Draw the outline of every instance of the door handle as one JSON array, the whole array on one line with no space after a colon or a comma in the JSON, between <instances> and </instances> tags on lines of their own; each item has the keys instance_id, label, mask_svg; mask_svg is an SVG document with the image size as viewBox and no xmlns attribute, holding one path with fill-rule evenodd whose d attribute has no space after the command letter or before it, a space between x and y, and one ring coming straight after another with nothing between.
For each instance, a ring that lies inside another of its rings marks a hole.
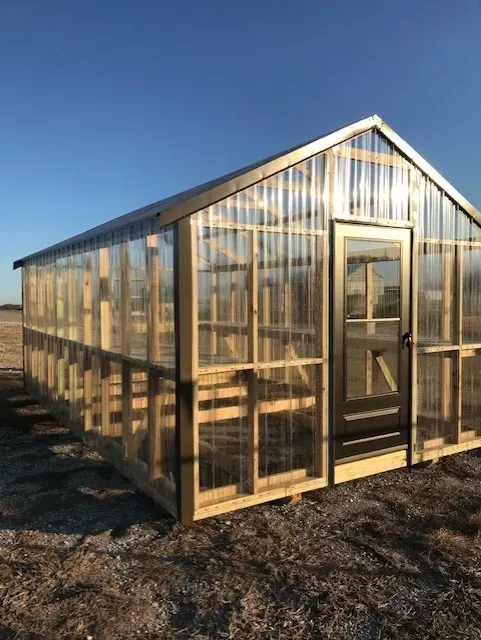
<instances>
[{"instance_id":1,"label":"door handle","mask_svg":"<svg viewBox=\"0 0 481 640\"><path fill-rule=\"evenodd\" d=\"M402 336L401 340L402 342L402 348L412 349L414 342L413 344L412 334L409 332L405 332Z\"/></svg>"}]
</instances>

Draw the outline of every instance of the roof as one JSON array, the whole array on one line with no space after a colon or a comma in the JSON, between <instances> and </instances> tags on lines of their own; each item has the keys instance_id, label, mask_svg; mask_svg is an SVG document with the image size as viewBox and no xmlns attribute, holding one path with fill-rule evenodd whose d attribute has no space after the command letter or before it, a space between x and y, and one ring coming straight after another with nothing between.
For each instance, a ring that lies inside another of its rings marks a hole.
<instances>
[{"instance_id":1,"label":"roof","mask_svg":"<svg viewBox=\"0 0 481 640\"><path fill-rule=\"evenodd\" d=\"M160 216L163 225L172 223L184 217L188 216L260 181L318 154L355 136L365 133L374 128L378 130L424 173L481 225L481 213L389 126L377 114L368 117L272 156L238 170L175 195L138 209L39 251L24 257L14 262L13 269L18 268L26 261L50 251L62 249L110 232Z\"/></svg>"}]
</instances>

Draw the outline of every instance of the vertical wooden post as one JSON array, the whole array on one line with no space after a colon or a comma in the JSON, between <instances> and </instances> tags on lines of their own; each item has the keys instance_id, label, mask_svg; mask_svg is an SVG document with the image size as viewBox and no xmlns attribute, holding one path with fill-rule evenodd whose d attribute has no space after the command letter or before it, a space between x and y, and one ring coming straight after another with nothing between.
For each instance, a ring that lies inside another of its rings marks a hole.
<instances>
[{"instance_id":1,"label":"vertical wooden post","mask_svg":"<svg viewBox=\"0 0 481 640\"><path fill-rule=\"evenodd\" d=\"M174 239L175 285L176 378L176 434L177 466L177 489L178 517L184 523L191 523L198 502L199 482L199 445L198 422L198 282L196 228L190 218L185 218L176 223Z\"/></svg>"},{"instance_id":2,"label":"vertical wooden post","mask_svg":"<svg viewBox=\"0 0 481 640\"><path fill-rule=\"evenodd\" d=\"M132 368L130 363L124 360L122 362L122 436L124 457L129 460L133 460L135 453L132 449L133 442L132 435Z\"/></svg>"},{"instance_id":3,"label":"vertical wooden post","mask_svg":"<svg viewBox=\"0 0 481 640\"><path fill-rule=\"evenodd\" d=\"M463 353L462 349L463 345L463 291L464 247L460 244L455 246L456 270L455 307L455 327L457 342L460 348L457 353L457 368L455 400L455 431L456 443L460 443L462 427L462 390L463 380L462 375ZM454 381L454 376L450 384L452 385Z\"/></svg>"},{"instance_id":4,"label":"vertical wooden post","mask_svg":"<svg viewBox=\"0 0 481 640\"><path fill-rule=\"evenodd\" d=\"M211 292L210 307L211 333L210 337L211 343L211 354L217 354L217 335L218 327L217 329L218 312L217 308L218 302L218 276L217 271L215 271L216 266L211 264Z\"/></svg>"},{"instance_id":5,"label":"vertical wooden post","mask_svg":"<svg viewBox=\"0 0 481 640\"><path fill-rule=\"evenodd\" d=\"M110 270L109 247L103 247L99 249L99 269L100 309L100 345L102 350L110 351L111 341L111 307L110 284Z\"/></svg>"},{"instance_id":6,"label":"vertical wooden post","mask_svg":"<svg viewBox=\"0 0 481 640\"><path fill-rule=\"evenodd\" d=\"M413 225L411 255L411 332L413 337L414 347L411 351L411 424L409 448L409 463L411 464L415 461L417 434L418 389L417 372L418 357L417 353L418 333L418 303L419 285L418 281L419 259L419 252L421 245L419 239L419 226L418 226L420 194L419 187L420 173L414 174L415 169L411 168L408 175L409 185L409 195L408 200L409 216Z\"/></svg>"},{"instance_id":7,"label":"vertical wooden post","mask_svg":"<svg viewBox=\"0 0 481 640\"><path fill-rule=\"evenodd\" d=\"M373 273L373 263L370 262L365 264L366 270L366 288L365 292L366 298L366 316L367 320L373 320L374 300ZM365 370L366 378L366 395L372 394L373 376L373 359L372 352L366 348L365 360L366 372ZM366 333L372 336L375 332L375 327L373 322L367 322L366 327Z\"/></svg>"},{"instance_id":8,"label":"vertical wooden post","mask_svg":"<svg viewBox=\"0 0 481 640\"><path fill-rule=\"evenodd\" d=\"M93 386L92 363L92 355L90 349L85 349L84 356L84 400L83 423L83 427L85 432L91 431L93 428L93 404L92 406L93 398Z\"/></svg>"},{"instance_id":9,"label":"vertical wooden post","mask_svg":"<svg viewBox=\"0 0 481 640\"><path fill-rule=\"evenodd\" d=\"M91 256L87 253L85 257L83 276L83 342L87 345L92 345L93 322L92 313L92 274L93 266Z\"/></svg>"},{"instance_id":10,"label":"vertical wooden post","mask_svg":"<svg viewBox=\"0 0 481 640\"><path fill-rule=\"evenodd\" d=\"M253 364L253 368L248 373L248 447L249 475L248 480L249 488L252 493L257 493L258 487L259 453L259 414L258 391L258 363L259 359L258 348L258 273L258 231L254 229L251 233L251 251L250 264L248 264L248 278L247 282L248 304L248 361Z\"/></svg>"},{"instance_id":11,"label":"vertical wooden post","mask_svg":"<svg viewBox=\"0 0 481 640\"><path fill-rule=\"evenodd\" d=\"M270 305L270 301L271 289L264 280L262 289L263 303L262 307L263 309L263 327L266 329L270 326L271 322ZM269 336L269 332L266 330L265 329L262 341L263 347L263 356L265 361L271 361L271 340Z\"/></svg>"},{"instance_id":12,"label":"vertical wooden post","mask_svg":"<svg viewBox=\"0 0 481 640\"><path fill-rule=\"evenodd\" d=\"M150 304L148 318L148 360L151 362L160 362L160 331L166 330L160 324L159 301L159 295L160 273L158 242L160 237L156 234L147 236L147 274L149 297Z\"/></svg>"},{"instance_id":13,"label":"vertical wooden post","mask_svg":"<svg viewBox=\"0 0 481 640\"><path fill-rule=\"evenodd\" d=\"M111 420L110 401L110 362L106 356L102 355L100 359L100 363L101 387L100 391L101 395L101 436L110 436L110 424Z\"/></svg>"},{"instance_id":14,"label":"vertical wooden post","mask_svg":"<svg viewBox=\"0 0 481 640\"><path fill-rule=\"evenodd\" d=\"M149 369L148 376L148 407L149 449L148 470L149 480L154 481L164 475L161 430L161 379L158 372L153 369Z\"/></svg>"},{"instance_id":15,"label":"vertical wooden post","mask_svg":"<svg viewBox=\"0 0 481 640\"><path fill-rule=\"evenodd\" d=\"M130 276L129 253L128 239L123 239L120 246L120 263L121 285L121 353L124 355L131 355L132 339L132 310L130 290Z\"/></svg>"},{"instance_id":16,"label":"vertical wooden post","mask_svg":"<svg viewBox=\"0 0 481 640\"><path fill-rule=\"evenodd\" d=\"M451 354L444 354L442 358L442 406L443 428L443 437L450 443L455 443L459 442L457 419L458 412L455 402L453 408L453 385L455 381L453 374L453 359ZM442 339L445 344L449 344L452 339L452 317L457 315L452 308L452 303L451 294L453 287L453 280L452 276L453 268L453 261L456 257L453 253L454 248L449 245L440 245L442 262L443 282L443 303L441 321L441 329Z\"/></svg>"}]
</instances>

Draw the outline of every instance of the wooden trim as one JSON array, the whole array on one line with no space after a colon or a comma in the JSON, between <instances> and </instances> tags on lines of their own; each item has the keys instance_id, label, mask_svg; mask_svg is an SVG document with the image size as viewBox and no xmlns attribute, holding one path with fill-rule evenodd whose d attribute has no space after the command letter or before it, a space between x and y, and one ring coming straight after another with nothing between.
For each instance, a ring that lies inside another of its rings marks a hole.
<instances>
[{"instance_id":1,"label":"wooden trim","mask_svg":"<svg viewBox=\"0 0 481 640\"><path fill-rule=\"evenodd\" d=\"M100 301L100 346L102 350L109 351L111 347L111 307L110 284L110 251L108 247L101 247L99 250L99 279Z\"/></svg>"},{"instance_id":2,"label":"wooden trim","mask_svg":"<svg viewBox=\"0 0 481 640\"><path fill-rule=\"evenodd\" d=\"M327 480L324 478L314 478L307 481L302 481L285 484L286 485L261 491L256 494L243 495L231 500L227 500L210 505L201 506L195 512L193 518L195 521L214 516L231 512L246 507L260 504L292 495L322 488L327 486Z\"/></svg>"},{"instance_id":3,"label":"wooden trim","mask_svg":"<svg viewBox=\"0 0 481 640\"><path fill-rule=\"evenodd\" d=\"M436 346L417 347L417 353L420 354L436 353L443 352L451 352L460 351L460 345L434 345Z\"/></svg>"},{"instance_id":4,"label":"wooden trim","mask_svg":"<svg viewBox=\"0 0 481 640\"><path fill-rule=\"evenodd\" d=\"M189 217L177 223L175 233L175 257L176 291L175 295L176 355L178 378L176 389L176 412L177 478L177 509L181 522L185 524L192 522L195 509L198 502L199 486L199 469L198 398L198 312L197 229Z\"/></svg>"},{"instance_id":5,"label":"wooden trim","mask_svg":"<svg viewBox=\"0 0 481 640\"><path fill-rule=\"evenodd\" d=\"M450 445L445 445L416 452L414 455L413 464L440 458L446 456L455 454L467 451L481 447L481 437L479 437L469 442L462 442Z\"/></svg>"},{"instance_id":6,"label":"wooden trim","mask_svg":"<svg viewBox=\"0 0 481 640\"><path fill-rule=\"evenodd\" d=\"M455 443L459 443L461 438L462 424L462 382L463 384L462 373L463 365L462 361L463 357L462 353L463 343L463 265L464 251L463 247L458 246L455 251L456 269L455 308L455 325L457 332L457 341L460 347L457 357L457 372L455 390L454 412L455 422ZM454 377L451 382L451 388L454 381Z\"/></svg>"},{"instance_id":7,"label":"wooden trim","mask_svg":"<svg viewBox=\"0 0 481 640\"><path fill-rule=\"evenodd\" d=\"M134 453L132 450L133 441L131 436L132 428L132 368L129 362L123 360L122 365L122 436L124 457L128 460L134 460Z\"/></svg>"},{"instance_id":8,"label":"wooden trim","mask_svg":"<svg viewBox=\"0 0 481 640\"><path fill-rule=\"evenodd\" d=\"M148 406L149 416L148 420L149 436L149 451L148 470L149 480L152 481L165 475L163 467L163 456L162 447L161 428L166 428L166 426L161 424L161 378L155 370L149 369L148 376Z\"/></svg>"},{"instance_id":9,"label":"wooden trim","mask_svg":"<svg viewBox=\"0 0 481 640\"><path fill-rule=\"evenodd\" d=\"M259 454L259 413L258 390L258 364L259 356L258 349L259 337L258 298L258 238L257 231L252 231L250 239L251 243L251 259L248 272L247 288L248 300L248 359L254 367L248 372L248 458L249 462L248 482L251 493L256 493L258 486ZM241 408L239 398L239 409Z\"/></svg>"},{"instance_id":10,"label":"wooden trim","mask_svg":"<svg viewBox=\"0 0 481 640\"><path fill-rule=\"evenodd\" d=\"M336 484L389 471L407 466L407 450L397 451L398 452L384 454L336 465L334 471L334 483Z\"/></svg>"},{"instance_id":11,"label":"wooden trim","mask_svg":"<svg viewBox=\"0 0 481 640\"><path fill-rule=\"evenodd\" d=\"M127 355L131 355L132 339L132 305L130 291L130 276L129 253L129 243L128 239L123 239L120 245L120 260L121 298L120 296L121 304L120 319L121 353Z\"/></svg>"},{"instance_id":12,"label":"wooden trim","mask_svg":"<svg viewBox=\"0 0 481 640\"><path fill-rule=\"evenodd\" d=\"M90 269L84 264L83 281L83 343L88 346L92 345L93 324L92 309L93 311L92 288L92 272L93 266L89 257Z\"/></svg>"}]
</instances>

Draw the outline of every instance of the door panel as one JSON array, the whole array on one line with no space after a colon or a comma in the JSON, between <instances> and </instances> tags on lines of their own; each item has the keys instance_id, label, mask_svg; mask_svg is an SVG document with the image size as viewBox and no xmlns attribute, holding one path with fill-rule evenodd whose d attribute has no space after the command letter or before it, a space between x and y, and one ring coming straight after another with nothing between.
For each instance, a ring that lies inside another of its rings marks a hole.
<instances>
[{"instance_id":1,"label":"door panel","mask_svg":"<svg viewBox=\"0 0 481 640\"><path fill-rule=\"evenodd\" d=\"M334 375L335 409L334 415L335 459L338 463L358 455L367 455L396 447L408 447L409 390L409 350L402 347L402 335L409 330L410 270L410 231L406 230L335 223L334 306Z\"/></svg>"}]
</instances>

